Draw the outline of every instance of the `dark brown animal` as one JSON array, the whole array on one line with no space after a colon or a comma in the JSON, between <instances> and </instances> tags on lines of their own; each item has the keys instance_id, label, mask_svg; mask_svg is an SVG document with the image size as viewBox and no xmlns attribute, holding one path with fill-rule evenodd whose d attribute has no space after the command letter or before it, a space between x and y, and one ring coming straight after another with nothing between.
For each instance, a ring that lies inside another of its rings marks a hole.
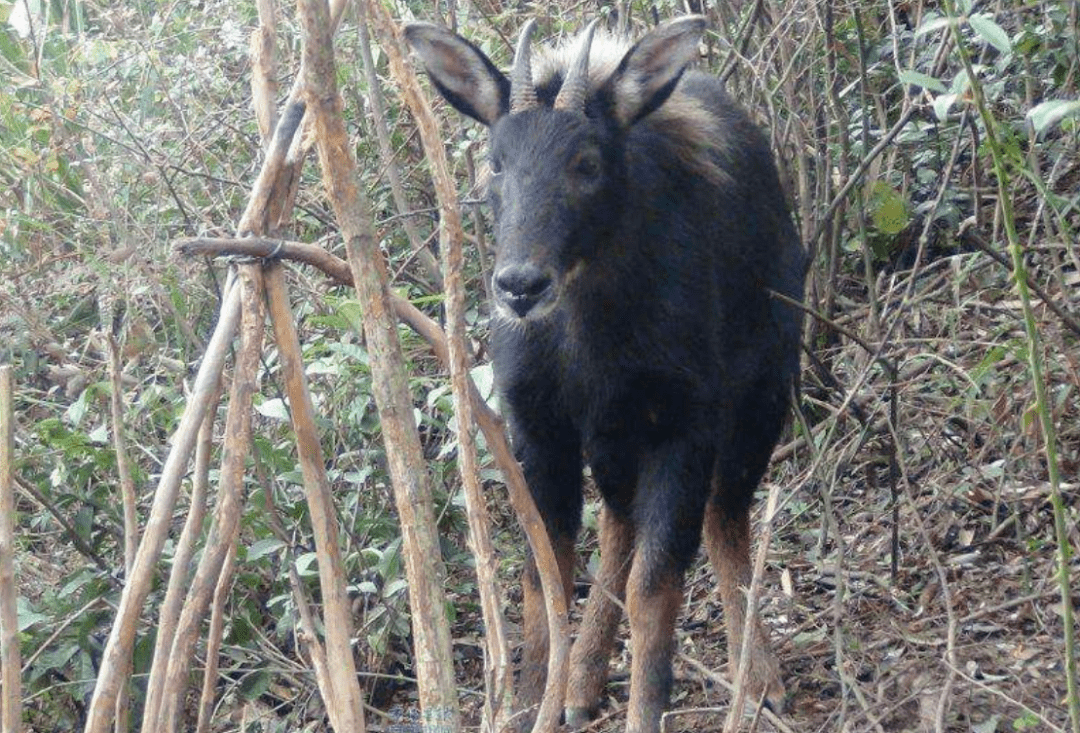
<instances>
[{"instance_id":1,"label":"dark brown animal","mask_svg":"<svg viewBox=\"0 0 1080 733\"><path fill-rule=\"evenodd\" d=\"M799 312L769 293L801 299L806 257L794 231L766 139L712 77L685 69L697 56L704 20L687 16L656 28L631 47L591 28L574 41L540 59L532 72L529 23L521 35L510 80L474 45L441 27L412 23L405 33L440 92L455 108L489 126L495 237L491 353L516 452L556 549L568 601L573 588L574 542L581 518L583 465L587 463L604 501L600 532L601 566L572 655L566 714L569 723L580 724L597 711L621 610L611 598L625 598L631 631L632 671L627 731L656 733L669 696L676 617L682 602L683 575L698 551L703 532L726 611L730 659L736 664L742 643L749 565L751 501L786 418L798 370ZM524 704L535 704L543 687L548 638L536 568L530 563L524 575L525 638L520 686ZM783 706L785 688L762 626L750 627L750 692L777 709Z\"/></svg>"}]
</instances>

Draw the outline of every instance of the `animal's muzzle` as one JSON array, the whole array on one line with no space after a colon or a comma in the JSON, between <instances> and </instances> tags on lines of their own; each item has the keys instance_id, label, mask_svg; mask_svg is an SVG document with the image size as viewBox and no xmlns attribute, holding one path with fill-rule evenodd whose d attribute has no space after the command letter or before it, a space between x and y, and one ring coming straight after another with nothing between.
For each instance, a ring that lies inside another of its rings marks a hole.
<instances>
[{"instance_id":1,"label":"animal's muzzle","mask_svg":"<svg viewBox=\"0 0 1080 733\"><path fill-rule=\"evenodd\" d=\"M521 318L525 318L535 307L553 297L554 278L551 272L529 263L504 266L496 271L493 278L494 292L496 298Z\"/></svg>"}]
</instances>

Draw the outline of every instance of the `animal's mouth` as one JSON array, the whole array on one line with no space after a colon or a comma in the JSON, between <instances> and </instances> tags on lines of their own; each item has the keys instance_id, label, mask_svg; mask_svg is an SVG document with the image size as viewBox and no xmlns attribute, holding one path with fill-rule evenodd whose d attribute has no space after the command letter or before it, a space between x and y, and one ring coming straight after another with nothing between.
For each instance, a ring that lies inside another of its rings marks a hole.
<instances>
[{"instance_id":1,"label":"animal's mouth","mask_svg":"<svg viewBox=\"0 0 1080 733\"><path fill-rule=\"evenodd\" d=\"M506 293L497 293L494 298L495 313L504 320L523 323L544 321L555 310L560 298L561 288L555 283L539 294L531 296L514 295Z\"/></svg>"},{"instance_id":2,"label":"animal's mouth","mask_svg":"<svg viewBox=\"0 0 1080 733\"><path fill-rule=\"evenodd\" d=\"M549 312L558 299L560 287L560 279L553 268L540 265L533 261L513 262L497 266L492 279L492 289L496 303L504 312L507 317L521 319L541 318Z\"/></svg>"},{"instance_id":3,"label":"animal's mouth","mask_svg":"<svg viewBox=\"0 0 1080 733\"><path fill-rule=\"evenodd\" d=\"M523 323L544 321L556 310L568 290L585 269L585 261L579 260L565 272L560 275L553 269L534 269L530 266L520 267L506 267L493 277L494 313L506 321Z\"/></svg>"}]
</instances>

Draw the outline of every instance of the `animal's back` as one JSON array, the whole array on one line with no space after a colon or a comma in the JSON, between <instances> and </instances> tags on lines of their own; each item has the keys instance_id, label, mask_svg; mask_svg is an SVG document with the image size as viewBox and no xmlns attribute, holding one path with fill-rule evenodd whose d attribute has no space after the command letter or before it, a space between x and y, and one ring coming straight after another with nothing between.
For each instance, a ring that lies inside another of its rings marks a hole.
<instances>
[{"instance_id":1,"label":"animal's back","mask_svg":"<svg viewBox=\"0 0 1080 733\"><path fill-rule=\"evenodd\" d=\"M619 222L591 276L587 270L580 288L591 292L575 301L577 312L569 318L585 345L564 352L583 363L567 364L566 379L579 371L637 387L641 379L677 372L699 407L709 411L717 399L786 398L798 368L799 312L769 296L771 290L801 300L806 256L792 224L767 139L738 104L728 96L718 78L688 70L666 102L627 131L627 191ZM587 364L590 351L611 358L611 365ZM583 384L581 390L602 397L619 387L612 383L607 391ZM601 107L605 102L594 93L585 106ZM587 394L576 393L569 401L574 405ZM601 85L605 77L594 75L594 83Z\"/></svg>"}]
</instances>

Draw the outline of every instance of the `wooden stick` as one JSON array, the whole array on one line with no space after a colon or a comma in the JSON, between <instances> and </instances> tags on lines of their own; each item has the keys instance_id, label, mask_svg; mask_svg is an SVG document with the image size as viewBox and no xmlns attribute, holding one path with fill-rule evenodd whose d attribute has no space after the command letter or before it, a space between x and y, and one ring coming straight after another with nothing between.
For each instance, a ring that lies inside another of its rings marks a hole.
<instances>
[{"instance_id":1,"label":"wooden stick","mask_svg":"<svg viewBox=\"0 0 1080 733\"><path fill-rule=\"evenodd\" d=\"M245 466L251 442L252 400L257 388L257 377L262 349L265 318L261 274L257 265L249 264L238 267L242 307L240 346L237 353L226 421L222 463L217 503L205 546L174 635L155 728L160 733L174 733L180 723L188 676L202 622L221 573L226 555L236 540L241 512Z\"/></svg>"},{"instance_id":2,"label":"wooden stick","mask_svg":"<svg viewBox=\"0 0 1080 733\"><path fill-rule=\"evenodd\" d=\"M187 517L177 543L173 559L173 568L170 575L165 597L158 614L158 623L153 662L147 686L147 697L144 705L142 730L146 733L151 733L153 726L145 721L156 721L171 644L182 607L190 576L188 569L195 552L196 542L201 534L206 511L206 497L208 492L209 474L216 409L222 393L221 374L213 385L214 390L208 404L208 408L199 432L191 481L192 487Z\"/></svg>"},{"instance_id":3,"label":"wooden stick","mask_svg":"<svg viewBox=\"0 0 1080 733\"><path fill-rule=\"evenodd\" d=\"M549 574L557 599L554 603L562 605L562 592L557 567L544 524L528 490L521 467L510 448L503 420L485 402L470 377L468 383L474 414L491 452L504 477L510 501L530 544L543 580L545 573ZM188 238L175 240L174 248L184 255L241 255L261 257L273 256L298 261L315 267L342 285L353 285L353 279L347 263L316 245L265 238L250 237L242 239L212 238ZM436 323L404 298L391 294L391 304L396 316L428 342L436 356L444 364L449 365L449 348L445 335ZM549 599L549 634L552 615L552 603ZM550 567L543 559L546 555L551 559Z\"/></svg>"},{"instance_id":4,"label":"wooden stick","mask_svg":"<svg viewBox=\"0 0 1080 733\"><path fill-rule=\"evenodd\" d=\"M362 308L363 329L371 362L372 388L379 414L403 538L403 552L407 574L420 704L425 726L438 726L441 731L455 733L461 727L454 673L450 631L445 609L445 569L442 561L429 478L413 416L412 400L390 300L386 261L380 252L371 219L371 207L358 183L356 164L341 114L325 3L318 0L298 0L298 11L304 36L302 63L309 112L313 114L315 137L326 190L341 230Z\"/></svg>"},{"instance_id":5,"label":"wooden stick","mask_svg":"<svg viewBox=\"0 0 1080 733\"><path fill-rule=\"evenodd\" d=\"M217 688L220 650L225 626L225 614L227 601L232 587L238 543L234 541L229 543L220 573L214 588L211 606L211 615L206 644L205 664L197 716L196 733L209 733L215 699L215 692Z\"/></svg>"},{"instance_id":6,"label":"wooden stick","mask_svg":"<svg viewBox=\"0 0 1080 733\"><path fill-rule=\"evenodd\" d=\"M351 643L352 634L351 609L347 591L347 578L340 550L338 525L315 420L315 411L304 372L301 346L288 298L283 265L274 262L264 272L271 317L301 466L316 546L326 639L325 648L329 688L320 687L335 731L364 731L362 700Z\"/></svg>"},{"instance_id":7,"label":"wooden stick","mask_svg":"<svg viewBox=\"0 0 1080 733\"><path fill-rule=\"evenodd\" d=\"M151 587L155 567L167 536L181 479L185 471L203 419L239 319L240 305L240 288L227 285L220 317L197 375L193 391L172 441L172 447L163 467L143 536L129 577L122 593L118 610L103 655L97 681L87 717L85 733L104 733L112 723L118 691L133 648L135 634L142 608Z\"/></svg>"},{"instance_id":8,"label":"wooden stick","mask_svg":"<svg viewBox=\"0 0 1080 733\"><path fill-rule=\"evenodd\" d=\"M105 650L87 717L85 733L104 733L113 716L118 690L132 652L137 622L150 587L151 577L165 540L181 474L187 465L198 428L210 397L209 388L219 375L225 354L239 318L239 289L227 286L218 327L206 352L193 393L176 434L156 492L153 506L128 584L124 590ZM238 233L273 231L291 209L304 156L289 157L295 135L304 116L304 107L300 100L300 79L298 75L276 127L273 143L249 197L248 204L237 228ZM346 0L331 0L331 13L335 27L345 7ZM143 731L153 731L154 717L144 716ZM155 655L155 665L168 664L165 655ZM152 699L159 691L149 688L148 699Z\"/></svg>"},{"instance_id":9,"label":"wooden stick","mask_svg":"<svg viewBox=\"0 0 1080 733\"><path fill-rule=\"evenodd\" d=\"M260 24L251 34L249 45L252 68L251 88L254 110L264 149L271 143L271 137L277 126L278 113L275 101L277 94L277 76L274 3L270 0L255 0Z\"/></svg>"},{"instance_id":10,"label":"wooden stick","mask_svg":"<svg viewBox=\"0 0 1080 733\"><path fill-rule=\"evenodd\" d=\"M15 514L14 491L14 406L13 367L4 364L0 369L0 679L2 683L2 699L0 703L0 725L3 733L18 733L21 729L21 658L18 633L18 617L17 608L18 590L15 578L14 559L14 520Z\"/></svg>"},{"instance_id":11,"label":"wooden stick","mask_svg":"<svg viewBox=\"0 0 1080 733\"><path fill-rule=\"evenodd\" d=\"M136 491L126 444L124 427L122 369L119 343L112 332L105 336L111 388L110 407L112 426L112 440L116 459L122 509L124 550L124 573L126 577L131 573L138 544L138 524ZM129 730L129 713L131 660L122 676L126 679L119 689L115 709L114 732L125 733Z\"/></svg>"},{"instance_id":12,"label":"wooden stick","mask_svg":"<svg viewBox=\"0 0 1080 733\"><path fill-rule=\"evenodd\" d=\"M489 520L481 487L475 438L475 421L469 386L469 354L466 346L465 311L466 307L462 269L462 243L464 236L454 180L450 174L444 144L431 108L422 94L413 68L406 63L402 40L381 3L367 1L366 5L381 45L388 56L391 73L416 122L425 156L430 168L439 205L439 250L442 255L450 377L458 428L457 464L462 483L469 528L469 543L474 556L485 634L485 699L482 729L493 732L500 731L513 713L513 681L509 647L502 610L505 603L497 578L498 564L491 541ZM560 697L552 707L537 730L553 730L562 711L562 701ZM556 690L564 689L565 683L556 676L552 679Z\"/></svg>"},{"instance_id":13,"label":"wooden stick","mask_svg":"<svg viewBox=\"0 0 1080 733\"><path fill-rule=\"evenodd\" d=\"M123 516L124 558L125 576L131 572L138 541L138 520L136 512L136 491L130 465L130 459L127 452L124 430L122 370L119 345L114 335L108 334L106 338L109 363L109 373L111 386L110 407L113 426L113 445L116 456Z\"/></svg>"}]
</instances>

